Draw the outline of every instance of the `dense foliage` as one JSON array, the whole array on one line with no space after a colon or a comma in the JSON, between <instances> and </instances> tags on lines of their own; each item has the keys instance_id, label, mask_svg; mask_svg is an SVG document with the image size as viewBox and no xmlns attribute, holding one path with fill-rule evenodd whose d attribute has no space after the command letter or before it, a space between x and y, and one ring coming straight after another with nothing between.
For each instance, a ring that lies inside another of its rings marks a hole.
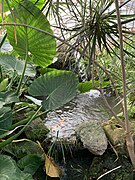
<instances>
[{"instance_id":1,"label":"dense foliage","mask_svg":"<svg viewBox=\"0 0 135 180\"><path fill-rule=\"evenodd\" d=\"M97 89L102 93L104 88L110 87L119 98L120 104L123 98L122 93L123 92L122 85L123 82L119 52L119 35L118 26L116 20L116 12L115 7L112 11L113 0L81 1L82 0L72 1L36 0L1 0L0 2L2 7L0 21L1 19L1 31L2 33L0 47L8 40L13 48L10 52L0 52L0 147L1 151L0 156L0 174L1 180L6 178L16 180L20 178L23 180L33 179L36 172L45 164L46 174L53 177L59 177L61 173L51 159L45 153L40 144L28 139L25 133L27 129L33 121L43 117L50 111L60 108L75 97L80 92L85 92L91 89ZM131 118L135 118L135 73L134 69L135 61L135 44L134 33L128 30L126 25L130 22L135 21L135 14L126 15L121 13L121 21L123 26L124 40L124 51L126 74L126 81L128 105ZM48 162L51 163L52 168L55 172L53 175L52 170L48 170ZM119 6L120 9L126 5L131 0L129 0ZM58 30L58 35L53 33ZM66 21L68 18L68 24Z\"/></svg>"}]
</instances>

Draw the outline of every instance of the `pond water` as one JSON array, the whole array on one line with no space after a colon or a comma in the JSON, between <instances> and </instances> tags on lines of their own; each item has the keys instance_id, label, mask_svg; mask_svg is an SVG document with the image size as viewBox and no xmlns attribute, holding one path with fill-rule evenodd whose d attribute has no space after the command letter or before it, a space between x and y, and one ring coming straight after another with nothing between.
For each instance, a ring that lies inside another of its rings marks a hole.
<instances>
[{"instance_id":1,"label":"pond water","mask_svg":"<svg viewBox=\"0 0 135 180\"><path fill-rule=\"evenodd\" d=\"M100 95L99 91L95 90L90 90L92 91L82 94L78 95L75 99L58 110L48 113L46 120L45 118L45 123L50 130L51 131L50 135L54 137L65 138L70 140L74 140L75 136L75 130L77 126L81 123L92 120L95 120L101 122L107 121L111 116L111 115L103 99ZM106 99L107 97L108 102L115 112L119 110L119 106L115 107L116 103L117 105L116 97L107 94Z\"/></svg>"}]
</instances>

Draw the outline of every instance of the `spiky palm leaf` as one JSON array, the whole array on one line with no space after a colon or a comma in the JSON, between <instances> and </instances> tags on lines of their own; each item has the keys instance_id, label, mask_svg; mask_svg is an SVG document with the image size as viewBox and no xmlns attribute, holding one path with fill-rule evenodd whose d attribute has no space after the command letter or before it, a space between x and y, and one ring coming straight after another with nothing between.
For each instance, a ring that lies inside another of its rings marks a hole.
<instances>
[{"instance_id":1,"label":"spiky palm leaf","mask_svg":"<svg viewBox=\"0 0 135 180\"><path fill-rule=\"evenodd\" d=\"M117 22L116 21L116 11L113 5L114 1L115 0L98 0L94 1L84 0L85 1L79 0L74 1L72 0L66 0L65 17L66 22L69 22L64 24L61 20L61 25L60 27L57 23L57 28L62 30L62 31L65 36L66 42L70 41L69 42L73 48L79 50L81 53L80 57L84 56L85 53L89 56L89 60L92 61L93 54L94 54L96 50L100 50L105 49L110 55L112 51L113 53L118 56L114 50L119 48L118 38L119 38ZM123 32L126 32L131 33L133 32L129 32L127 28L127 24L131 22L135 21L135 14L131 14L127 15L122 13L121 15L123 28ZM131 1L132 0L127 0L126 2L119 6L120 9L124 7L127 3ZM134 54L132 54L124 49L124 52L130 55L135 56ZM127 43L126 38L128 38L125 33L125 43ZM58 16L58 13L54 15ZM64 20L64 14L63 16L63 22ZM71 33L70 38L69 36Z\"/></svg>"}]
</instances>

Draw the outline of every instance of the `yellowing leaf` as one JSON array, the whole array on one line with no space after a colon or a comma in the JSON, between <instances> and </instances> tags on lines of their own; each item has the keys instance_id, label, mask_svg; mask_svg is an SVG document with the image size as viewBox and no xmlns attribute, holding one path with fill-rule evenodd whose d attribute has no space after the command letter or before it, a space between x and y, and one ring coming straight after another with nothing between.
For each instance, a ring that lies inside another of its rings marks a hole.
<instances>
[{"instance_id":1,"label":"yellowing leaf","mask_svg":"<svg viewBox=\"0 0 135 180\"><path fill-rule=\"evenodd\" d=\"M60 177L62 173L62 171L59 166L55 163L53 159L45 154L45 166L46 174L51 177Z\"/></svg>"},{"instance_id":2,"label":"yellowing leaf","mask_svg":"<svg viewBox=\"0 0 135 180\"><path fill-rule=\"evenodd\" d=\"M37 143L44 153L45 159L45 164L44 168L45 170L47 175L51 177L60 177L62 175L62 171L60 167L56 164L52 158L47 155L46 154L44 151L44 150L41 145L40 142L37 141Z\"/></svg>"},{"instance_id":3,"label":"yellowing leaf","mask_svg":"<svg viewBox=\"0 0 135 180\"><path fill-rule=\"evenodd\" d=\"M8 83L8 78L4 79L0 84L0 92L5 91L7 87Z\"/></svg>"}]
</instances>

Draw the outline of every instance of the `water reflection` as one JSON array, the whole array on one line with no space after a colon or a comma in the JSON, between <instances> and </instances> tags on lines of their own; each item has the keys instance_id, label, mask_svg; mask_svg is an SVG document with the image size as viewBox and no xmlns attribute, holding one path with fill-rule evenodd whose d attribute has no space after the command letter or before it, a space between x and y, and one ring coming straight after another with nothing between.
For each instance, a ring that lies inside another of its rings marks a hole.
<instances>
[{"instance_id":1,"label":"water reflection","mask_svg":"<svg viewBox=\"0 0 135 180\"><path fill-rule=\"evenodd\" d=\"M109 109L106 106L101 95L100 95L99 91L95 90L90 90L92 91L82 94L78 95L75 99L70 102L60 109L53 112L48 113L47 118L45 119L47 127L49 127L50 131L51 131L51 135L56 137L58 135L60 139L61 138L74 139L75 137L75 129L80 123L92 120L96 120L102 122L107 121L111 116ZM114 110L116 113L119 109L119 106L114 107L117 103L116 98L117 97L108 95L106 97L110 105Z\"/></svg>"}]
</instances>

